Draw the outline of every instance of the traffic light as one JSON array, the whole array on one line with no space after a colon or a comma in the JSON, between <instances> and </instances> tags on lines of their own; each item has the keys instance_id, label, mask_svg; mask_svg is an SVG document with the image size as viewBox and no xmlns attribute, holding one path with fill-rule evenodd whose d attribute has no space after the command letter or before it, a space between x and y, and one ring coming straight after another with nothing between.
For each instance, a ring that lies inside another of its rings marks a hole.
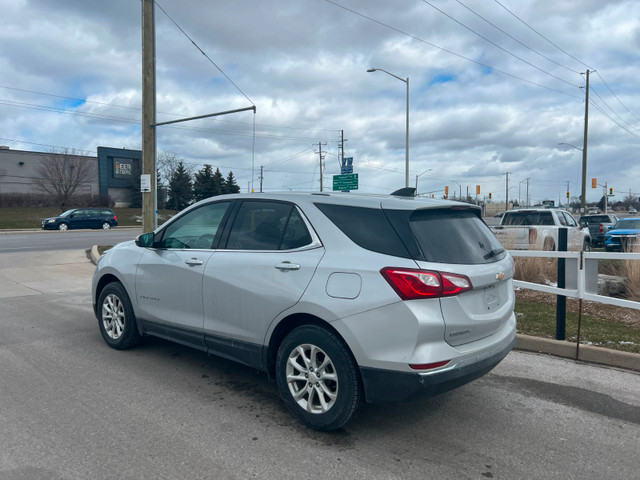
<instances>
[{"instance_id":1,"label":"traffic light","mask_svg":"<svg viewBox=\"0 0 640 480\"><path fill-rule=\"evenodd\" d=\"M569 199L570 197L570 193L568 190L566 193L566 198Z\"/></svg>"},{"instance_id":2,"label":"traffic light","mask_svg":"<svg viewBox=\"0 0 640 480\"><path fill-rule=\"evenodd\" d=\"M611 195L612 197L613 193L613 189L611 186L609 189L609 195Z\"/></svg>"},{"instance_id":3,"label":"traffic light","mask_svg":"<svg viewBox=\"0 0 640 480\"><path fill-rule=\"evenodd\" d=\"M445 186L444 193L445 193L445 197L448 197L449 187L447 186Z\"/></svg>"},{"instance_id":4,"label":"traffic light","mask_svg":"<svg viewBox=\"0 0 640 480\"><path fill-rule=\"evenodd\" d=\"M476 195L479 195L480 193L480 185L476 185Z\"/></svg>"},{"instance_id":5,"label":"traffic light","mask_svg":"<svg viewBox=\"0 0 640 480\"><path fill-rule=\"evenodd\" d=\"M597 188L597 178L592 178L592 188Z\"/></svg>"},{"instance_id":6,"label":"traffic light","mask_svg":"<svg viewBox=\"0 0 640 480\"><path fill-rule=\"evenodd\" d=\"M489 193L488 196L489 199L492 199L492 193Z\"/></svg>"}]
</instances>

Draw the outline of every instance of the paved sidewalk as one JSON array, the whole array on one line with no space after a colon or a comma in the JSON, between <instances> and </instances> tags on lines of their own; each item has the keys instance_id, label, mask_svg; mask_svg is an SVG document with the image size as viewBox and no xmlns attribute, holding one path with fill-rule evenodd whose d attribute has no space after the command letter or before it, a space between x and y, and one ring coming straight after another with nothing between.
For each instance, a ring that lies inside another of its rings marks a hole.
<instances>
[{"instance_id":1,"label":"paved sidewalk","mask_svg":"<svg viewBox=\"0 0 640 480\"><path fill-rule=\"evenodd\" d=\"M91 285L91 279L95 267L84 250L65 250L61 251L34 252L27 255L23 253L5 253L0 256L0 298L49 294L76 291L90 291Z\"/></svg>"}]
</instances>

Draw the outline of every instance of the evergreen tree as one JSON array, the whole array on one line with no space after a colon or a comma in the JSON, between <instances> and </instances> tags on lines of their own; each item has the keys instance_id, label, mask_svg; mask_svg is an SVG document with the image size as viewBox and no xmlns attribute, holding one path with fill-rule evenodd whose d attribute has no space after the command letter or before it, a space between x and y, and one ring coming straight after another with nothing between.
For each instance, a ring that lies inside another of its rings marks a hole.
<instances>
[{"instance_id":1,"label":"evergreen tree","mask_svg":"<svg viewBox=\"0 0 640 480\"><path fill-rule=\"evenodd\" d=\"M203 168L195 174L195 178L193 188L195 200L198 201L215 195L214 174L211 165L205 164Z\"/></svg>"},{"instance_id":2,"label":"evergreen tree","mask_svg":"<svg viewBox=\"0 0 640 480\"><path fill-rule=\"evenodd\" d=\"M176 170L172 174L169 183L169 206L176 211L182 210L190 204L193 198L193 187L191 177L187 171L186 171L182 161L180 161Z\"/></svg>"},{"instance_id":3,"label":"evergreen tree","mask_svg":"<svg viewBox=\"0 0 640 480\"><path fill-rule=\"evenodd\" d=\"M240 193L240 188L237 184L234 177L233 173L230 171L224 183L224 187L223 192L226 194Z\"/></svg>"},{"instance_id":4,"label":"evergreen tree","mask_svg":"<svg viewBox=\"0 0 640 480\"><path fill-rule=\"evenodd\" d=\"M213 195L215 196L220 195L224 193L225 180L218 167L213 176Z\"/></svg>"}]
</instances>

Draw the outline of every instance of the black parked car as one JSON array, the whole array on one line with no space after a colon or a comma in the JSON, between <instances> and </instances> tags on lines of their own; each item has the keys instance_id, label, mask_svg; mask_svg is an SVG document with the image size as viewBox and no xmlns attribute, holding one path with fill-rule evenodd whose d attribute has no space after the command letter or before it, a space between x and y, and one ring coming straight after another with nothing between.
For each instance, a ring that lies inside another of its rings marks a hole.
<instances>
[{"instance_id":1,"label":"black parked car","mask_svg":"<svg viewBox=\"0 0 640 480\"><path fill-rule=\"evenodd\" d=\"M118 225L117 217L112 210L105 208L82 208L69 210L56 217L50 217L42 221L42 228L48 230L59 230L64 231L68 229L109 229Z\"/></svg>"}]
</instances>

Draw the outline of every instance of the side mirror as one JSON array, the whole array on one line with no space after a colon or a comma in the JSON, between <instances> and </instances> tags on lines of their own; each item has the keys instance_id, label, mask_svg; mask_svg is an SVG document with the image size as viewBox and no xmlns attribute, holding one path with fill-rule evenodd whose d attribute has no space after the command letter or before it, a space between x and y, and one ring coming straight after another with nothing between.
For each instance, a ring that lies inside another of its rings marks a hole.
<instances>
[{"instance_id":1,"label":"side mirror","mask_svg":"<svg viewBox=\"0 0 640 480\"><path fill-rule=\"evenodd\" d=\"M137 236L135 240L135 244L139 247L148 248L152 247L154 244L154 240L155 236L153 232L149 232L149 233L142 234Z\"/></svg>"}]
</instances>

